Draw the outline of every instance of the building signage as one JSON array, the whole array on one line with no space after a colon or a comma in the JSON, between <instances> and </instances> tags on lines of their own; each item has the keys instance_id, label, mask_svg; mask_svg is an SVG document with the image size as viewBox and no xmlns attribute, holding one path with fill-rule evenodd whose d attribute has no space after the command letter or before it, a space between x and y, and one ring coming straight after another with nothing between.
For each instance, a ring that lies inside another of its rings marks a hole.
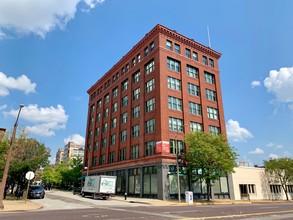
<instances>
[{"instance_id":1,"label":"building signage","mask_svg":"<svg viewBox=\"0 0 293 220\"><path fill-rule=\"evenodd\" d=\"M156 142L156 153L170 153L170 146L169 141L160 141Z\"/></svg>"}]
</instances>

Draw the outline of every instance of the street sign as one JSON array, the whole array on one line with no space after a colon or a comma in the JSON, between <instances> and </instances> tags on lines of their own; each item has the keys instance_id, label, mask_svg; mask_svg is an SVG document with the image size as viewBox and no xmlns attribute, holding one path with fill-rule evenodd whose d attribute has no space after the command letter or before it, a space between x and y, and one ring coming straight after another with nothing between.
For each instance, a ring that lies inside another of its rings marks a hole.
<instances>
[{"instance_id":1,"label":"street sign","mask_svg":"<svg viewBox=\"0 0 293 220\"><path fill-rule=\"evenodd\" d=\"M34 172L30 171L28 171L25 176L26 179L28 180L32 180L33 179L35 175Z\"/></svg>"}]
</instances>

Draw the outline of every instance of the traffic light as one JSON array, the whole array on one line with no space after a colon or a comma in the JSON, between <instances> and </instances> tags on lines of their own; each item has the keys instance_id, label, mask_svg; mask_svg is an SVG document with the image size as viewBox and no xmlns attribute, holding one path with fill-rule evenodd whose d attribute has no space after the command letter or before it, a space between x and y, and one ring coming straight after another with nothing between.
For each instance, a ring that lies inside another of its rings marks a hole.
<instances>
[{"instance_id":1,"label":"traffic light","mask_svg":"<svg viewBox=\"0 0 293 220\"><path fill-rule=\"evenodd\" d=\"M182 156L181 155L177 155L177 163L180 164L182 163Z\"/></svg>"}]
</instances>

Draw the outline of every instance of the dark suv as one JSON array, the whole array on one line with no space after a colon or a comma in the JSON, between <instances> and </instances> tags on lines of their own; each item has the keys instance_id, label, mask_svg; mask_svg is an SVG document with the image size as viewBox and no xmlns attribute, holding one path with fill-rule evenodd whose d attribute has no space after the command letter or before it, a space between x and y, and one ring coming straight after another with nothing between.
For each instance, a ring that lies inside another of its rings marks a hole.
<instances>
[{"instance_id":1,"label":"dark suv","mask_svg":"<svg viewBox=\"0 0 293 220\"><path fill-rule=\"evenodd\" d=\"M45 191L42 185L31 185L29 188L28 194L28 198L31 199L37 199L35 198L43 199L45 196Z\"/></svg>"}]
</instances>

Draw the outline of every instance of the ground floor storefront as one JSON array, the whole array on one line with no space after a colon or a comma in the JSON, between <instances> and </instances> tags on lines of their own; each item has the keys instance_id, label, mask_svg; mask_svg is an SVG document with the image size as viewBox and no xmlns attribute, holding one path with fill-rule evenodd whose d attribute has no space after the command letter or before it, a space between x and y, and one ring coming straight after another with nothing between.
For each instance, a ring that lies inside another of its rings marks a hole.
<instances>
[{"instance_id":1,"label":"ground floor storefront","mask_svg":"<svg viewBox=\"0 0 293 220\"><path fill-rule=\"evenodd\" d=\"M178 199L178 178L175 164L161 163L155 164L141 165L103 172L90 173L90 175L112 175L117 176L116 193L118 195L125 195L126 192L128 197L155 198L165 200L174 200ZM207 199L207 189L205 183L202 182L192 183L189 177L181 171L179 176L180 182L180 191L181 199L185 199L185 191L192 191L195 199ZM222 177L213 183L212 190L210 198L215 199L230 199L228 183L227 177ZM180 169L185 169L181 167Z\"/></svg>"}]
</instances>

